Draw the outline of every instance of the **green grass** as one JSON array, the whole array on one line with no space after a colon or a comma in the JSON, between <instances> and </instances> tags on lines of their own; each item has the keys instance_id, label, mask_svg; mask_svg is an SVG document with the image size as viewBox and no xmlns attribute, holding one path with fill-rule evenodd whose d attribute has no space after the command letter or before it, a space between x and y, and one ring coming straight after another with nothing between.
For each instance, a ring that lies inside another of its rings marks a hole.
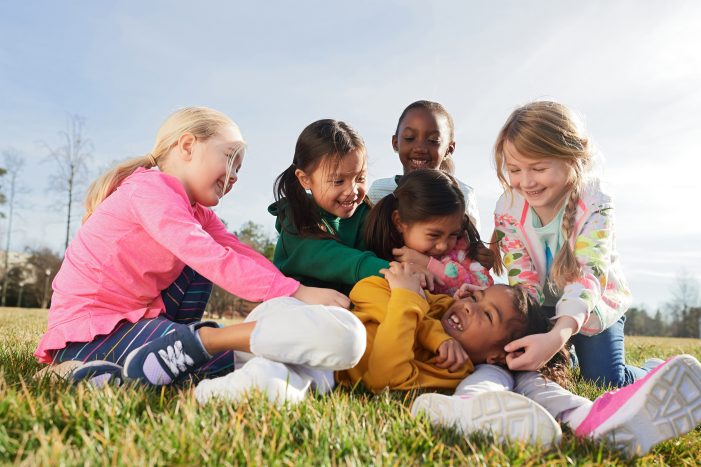
<instances>
[{"instance_id":1,"label":"green grass","mask_svg":"<svg viewBox=\"0 0 701 467\"><path fill-rule=\"evenodd\" d=\"M577 441L566 429L560 446L551 450L515 443L498 445L485 436L462 437L452 429L435 429L424 419L413 419L408 409L416 394L386 393L375 396L363 392L336 391L332 396L313 398L297 406L276 408L259 395L240 405L220 402L201 407L195 401L191 387L154 390L130 386L96 391L82 385L72 389L63 381L34 380L33 376L40 367L31 354L46 324L46 311L0 309L0 464L17 463L36 465L112 464L116 465L195 464L235 465L240 464L310 465L365 464L399 465L416 464L517 464L521 465L606 464L640 464L701 465L701 433L698 429L681 438L662 443L649 455L631 461L597 443ZM627 338L628 359L632 363L640 363L650 356L665 357L684 352L701 358L701 342L697 340L660 338ZM571 389L587 397L596 397L602 390L577 382Z\"/></svg>"}]
</instances>

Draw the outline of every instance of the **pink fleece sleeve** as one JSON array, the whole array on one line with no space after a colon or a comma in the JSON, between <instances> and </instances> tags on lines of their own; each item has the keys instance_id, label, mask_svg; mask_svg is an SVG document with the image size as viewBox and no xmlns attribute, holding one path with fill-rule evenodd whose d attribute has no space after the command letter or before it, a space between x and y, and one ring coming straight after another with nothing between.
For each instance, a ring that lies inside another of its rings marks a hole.
<instances>
[{"instance_id":1,"label":"pink fleece sleeve","mask_svg":"<svg viewBox=\"0 0 701 467\"><path fill-rule=\"evenodd\" d=\"M221 231L224 227L211 229L219 240L224 240L224 244L219 243L196 219L182 188L177 180L162 180L163 184L142 185L131 194L131 208L133 213L148 234L182 261L211 281L233 294L250 301L262 301L281 296L291 296L299 287L299 282L286 277L265 258L247 246L240 243L232 233L224 239L225 235Z\"/></svg>"},{"instance_id":2,"label":"pink fleece sleeve","mask_svg":"<svg viewBox=\"0 0 701 467\"><path fill-rule=\"evenodd\" d=\"M240 241L236 235L226 229L226 226L212 210L203 207L203 215L205 218L202 225L204 230L211 235L216 242L225 247L229 247L243 255L260 261L260 266L275 272L279 272L275 265L260 253L250 246Z\"/></svg>"}]
</instances>

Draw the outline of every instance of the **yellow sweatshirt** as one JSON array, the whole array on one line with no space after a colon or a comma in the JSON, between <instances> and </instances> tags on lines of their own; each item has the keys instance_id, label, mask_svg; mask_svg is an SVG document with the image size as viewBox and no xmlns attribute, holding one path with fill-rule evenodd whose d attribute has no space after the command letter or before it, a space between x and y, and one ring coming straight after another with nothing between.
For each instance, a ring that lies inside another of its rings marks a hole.
<instances>
[{"instance_id":1,"label":"yellow sweatshirt","mask_svg":"<svg viewBox=\"0 0 701 467\"><path fill-rule=\"evenodd\" d=\"M415 292L404 289L391 290L386 279L373 276L364 279L357 283L350 294L356 316L363 322L367 332L367 346L364 356L354 368L336 373L339 384L352 385L361 380L369 390L378 391L386 387L399 390L418 388L454 389L474 369L471 361L462 369L453 373L435 366L434 361L437 350L442 343L450 338L443 329L440 319L444 312L454 303L454 299L446 295L434 295L426 292L426 300Z\"/></svg>"}]
</instances>

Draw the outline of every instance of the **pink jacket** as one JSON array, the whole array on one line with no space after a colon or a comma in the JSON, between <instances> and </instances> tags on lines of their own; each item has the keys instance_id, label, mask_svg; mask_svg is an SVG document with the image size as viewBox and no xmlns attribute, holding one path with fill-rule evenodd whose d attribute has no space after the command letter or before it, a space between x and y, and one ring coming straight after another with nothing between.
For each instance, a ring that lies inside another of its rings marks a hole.
<instances>
[{"instance_id":1,"label":"pink jacket","mask_svg":"<svg viewBox=\"0 0 701 467\"><path fill-rule=\"evenodd\" d=\"M291 295L299 288L299 282L284 276L264 257L240 241L228 231L213 211L199 204L191 206L181 181L156 170L137 169L109 197L105 199L78 232L66 251L64 261L53 283L53 294L47 329L34 353L42 363L52 361L48 351L65 347L68 342L91 342L96 336L110 333L121 320L137 321L143 318L154 318L165 311L160 293L178 277L186 264L205 277L233 294L251 301L263 301L274 297Z\"/></svg>"}]
</instances>

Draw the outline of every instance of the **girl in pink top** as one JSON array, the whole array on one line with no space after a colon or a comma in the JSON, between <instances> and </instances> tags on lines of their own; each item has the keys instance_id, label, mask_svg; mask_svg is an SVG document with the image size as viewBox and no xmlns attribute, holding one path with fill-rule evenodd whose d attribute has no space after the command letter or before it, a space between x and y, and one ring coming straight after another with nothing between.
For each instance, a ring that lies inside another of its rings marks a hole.
<instances>
[{"instance_id":1,"label":"girl in pink top","mask_svg":"<svg viewBox=\"0 0 701 467\"><path fill-rule=\"evenodd\" d=\"M208 207L216 205L235 183L243 160L245 144L237 125L221 112L202 107L181 109L171 115L159 130L153 150L145 156L129 160L104 174L91 185L87 198L85 221L66 251L64 262L53 283L54 292L46 331L34 353L40 361L48 364L74 360L93 363L79 368L73 375L76 380L99 373L121 379L135 379L152 384L168 384L211 364L213 360L226 361L221 352L236 350L249 351L256 328L256 321L224 328L200 321L213 282L235 295L251 301L263 301L278 297L291 297L306 302L346 308L349 303L347 297L333 290L306 287L283 275L264 257L237 239Z\"/></svg>"},{"instance_id":2,"label":"girl in pink top","mask_svg":"<svg viewBox=\"0 0 701 467\"><path fill-rule=\"evenodd\" d=\"M478 262L478 251L482 245L479 234L471 220L465 213L465 199L457 181L450 175L442 171L431 169L417 169L403 176L394 191L380 200L372 209L366 222L366 243L369 249L384 259L417 264L427 268L436 278L432 292L452 295L464 284L486 287L494 283L489 271Z\"/></svg>"}]
</instances>

